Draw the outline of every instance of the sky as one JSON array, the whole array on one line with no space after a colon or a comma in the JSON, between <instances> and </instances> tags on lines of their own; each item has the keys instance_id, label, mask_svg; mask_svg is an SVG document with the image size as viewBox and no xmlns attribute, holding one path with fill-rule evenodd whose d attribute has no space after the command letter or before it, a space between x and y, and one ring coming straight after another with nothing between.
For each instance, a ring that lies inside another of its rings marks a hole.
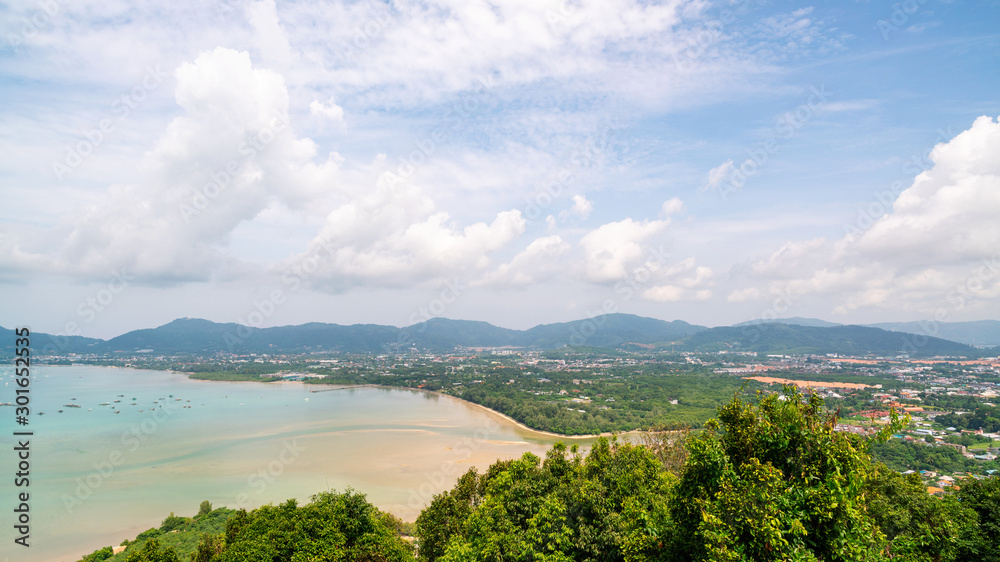
<instances>
[{"instance_id":1,"label":"sky","mask_svg":"<svg viewBox=\"0 0 1000 562\"><path fill-rule=\"evenodd\" d=\"M794 2L759 0L516 0L340 1L210 0L206 2L14 0L0 7L0 326L104 338L188 316L260 327L316 322L409 325L435 317L485 321L515 330L615 311L709 326L799 316L842 322L1000 320L1000 1Z\"/></svg>"}]
</instances>

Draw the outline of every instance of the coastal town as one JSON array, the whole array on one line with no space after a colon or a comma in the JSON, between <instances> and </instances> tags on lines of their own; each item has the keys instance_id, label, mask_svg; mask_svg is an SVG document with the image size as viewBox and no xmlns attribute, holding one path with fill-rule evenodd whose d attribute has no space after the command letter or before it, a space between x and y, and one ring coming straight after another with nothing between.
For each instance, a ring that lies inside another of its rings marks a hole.
<instances>
[{"instance_id":1,"label":"coastal town","mask_svg":"<svg viewBox=\"0 0 1000 562\"><path fill-rule=\"evenodd\" d=\"M622 351L575 348L541 351L509 347L458 348L451 353L368 353L261 354L163 355L147 350L132 354L64 355L43 357L51 365L78 363L186 372L193 377L221 380L284 381L405 387L450 395L494 409L535 429L570 434L628 431L677 422L697 429L714 414L717 407L739 392L781 393L787 384L818 394L838 417L835 430L871 438L898 417L906 424L875 449L876 455L900 473L920 475L930 493L946 494L968 477L982 478L1000 469L997 458L1000 453L1000 358L931 357L927 358L820 355L760 354L752 352L672 353L654 349Z\"/></svg>"}]
</instances>

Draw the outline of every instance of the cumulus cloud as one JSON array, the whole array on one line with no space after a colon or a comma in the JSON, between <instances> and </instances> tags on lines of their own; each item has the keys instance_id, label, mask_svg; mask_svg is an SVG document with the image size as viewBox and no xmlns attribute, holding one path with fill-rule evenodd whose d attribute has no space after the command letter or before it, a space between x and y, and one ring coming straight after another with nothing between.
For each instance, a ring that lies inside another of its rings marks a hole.
<instances>
[{"instance_id":1,"label":"cumulus cloud","mask_svg":"<svg viewBox=\"0 0 1000 562\"><path fill-rule=\"evenodd\" d=\"M315 279L314 285L342 290L361 284L383 286L404 286L425 281L481 272L491 264L488 255L524 233L526 222L518 210L499 212L490 224L479 222L463 227L456 226L447 212L436 210L433 200L419 188L397 179L390 171L382 175L374 192L339 207L328 216L325 225L303 253L285 261L278 269L285 274L291 272L302 278ZM306 276L295 272L301 264L314 264Z\"/></svg>"},{"instance_id":2,"label":"cumulus cloud","mask_svg":"<svg viewBox=\"0 0 1000 562\"><path fill-rule=\"evenodd\" d=\"M572 198L573 204L570 209L560 212L559 217L560 220L565 220L573 216L577 216L585 220L589 216L593 209L593 204L583 195L574 195Z\"/></svg>"},{"instance_id":3,"label":"cumulus cloud","mask_svg":"<svg viewBox=\"0 0 1000 562\"><path fill-rule=\"evenodd\" d=\"M734 303L768 292L780 291L795 295L823 295L838 300L833 312L844 313L869 308L893 309L947 317L977 307L984 310L1000 295L1000 190L1000 122L985 115L977 119L969 129L936 146L930 153L931 167L918 175L893 203L890 211L863 230L853 225L842 239L832 243L822 238L799 242L789 242L768 256L737 270L761 285L732 291L728 299Z\"/></svg>"},{"instance_id":4,"label":"cumulus cloud","mask_svg":"<svg viewBox=\"0 0 1000 562\"><path fill-rule=\"evenodd\" d=\"M501 265L495 270L472 282L470 286L525 286L549 279L565 267L561 259L570 252L571 246L558 235L553 235L540 238L533 241L520 253L509 262Z\"/></svg>"},{"instance_id":5,"label":"cumulus cloud","mask_svg":"<svg viewBox=\"0 0 1000 562\"><path fill-rule=\"evenodd\" d=\"M621 221L605 224L583 236L579 242L584 254L584 276L587 280L600 283L617 281L625 278L630 272L649 252L642 245L665 231L670 222L662 220L638 222L628 218Z\"/></svg>"},{"instance_id":6,"label":"cumulus cloud","mask_svg":"<svg viewBox=\"0 0 1000 562\"><path fill-rule=\"evenodd\" d=\"M917 176L912 185L901 193L892 207L892 211L875 222L846 252L854 251L863 256L909 265L952 264L991 257L1000 247L1000 175L1000 123L984 115L977 119L970 129L961 133L949 142L937 145L929 154L934 167Z\"/></svg>"},{"instance_id":7,"label":"cumulus cloud","mask_svg":"<svg viewBox=\"0 0 1000 562\"><path fill-rule=\"evenodd\" d=\"M344 111L342 107L336 104L333 97L329 97L326 103L321 102L318 100L313 100L310 104L309 108L312 115L321 116L336 122L342 122L344 117Z\"/></svg>"},{"instance_id":8,"label":"cumulus cloud","mask_svg":"<svg viewBox=\"0 0 1000 562\"><path fill-rule=\"evenodd\" d=\"M248 53L218 47L177 68L175 97L182 114L171 121L141 162L142 183L110 186L103 202L84 208L56 229L61 240L57 247L28 247L17 238L6 238L0 246L0 268L9 271L39 271L101 280L117 269L138 277L137 283L164 284L207 280L251 267L223 251L239 226L256 220L275 205L292 210L299 221L311 215L323 224L306 250L273 268L279 275L323 250L323 264L310 276L315 285L342 289L355 285L408 285L465 272L480 274L490 266L489 255L524 233L526 221L517 210L498 212L490 221L463 225L440 209L426 191L386 171L369 184L343 169L344 159L335 153L318 160L315 142L294 135L289 117L289 97L283 78L273 71L253 67ZM329 115L339 108L329 100L320 110ZM530 255L509 264L517 269ZM544 247L530 246L531 252L541 252Z\"/></svg>"},{"instance_id":9,"label":"cumulus cloud","mask_svg":"<svg viewBox=\"0 0 1000 562\"><path fill-rule=\"evenodd\" d=\"M251 220L275 198L294 206L311 197L318 184L328 184L337 176L338 164L335 159L318 165L310 163L316 151L310 140L294 138L289 122L287 89L281 76L271 71L253 68L248 54L218 47L177 68L175 100L184 113L172 120L139 165L144 183L111 185L103 203L89 205L56 229L64 233L65 239L58 249L35 248L51 262L49 271L83 276L104 277L112 270L123 269L156 282L208 279L220 265L215 247L227 243L230 233L241 223ZM312 182L290 177L305 169L313 174ZM17 261L19 252L10 252L6 259Z\"/></svg>"},{"instance_id":10,"label":"cumulus cloud","mask_svg":"<svg viewBox=\"0 0 1000 562\"><path fill-rule=\"evenodd\" d=\"M674 302L684 300L706 300L712 296L712 291L708 288L712 285L713 273L710 267L698 265L695 258L691 257L670 266L655 270L651 273L651 277L656 284L643 292L642 296L647 299L658 302Z\"/></svg>"},{"instance_id":11,"label":"cumulus cloud","mask_svg":"<svg viewBox=\"0 0 1000 562\"><path fill-rule=\"evenodd\" d=\"M676 197L675 197L663 202L661 209L661 215L665 217L679 213L684 210L684 205L683 201Z\"/></svg>"}]
</instances>

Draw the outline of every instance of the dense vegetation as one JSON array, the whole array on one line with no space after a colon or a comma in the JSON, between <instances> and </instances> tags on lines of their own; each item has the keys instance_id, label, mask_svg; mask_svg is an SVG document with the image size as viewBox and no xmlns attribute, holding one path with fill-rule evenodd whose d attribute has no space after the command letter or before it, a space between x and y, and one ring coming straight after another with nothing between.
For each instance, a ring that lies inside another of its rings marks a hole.
<instances>
[{"instance_id":1,"label":"dense vegetation","mask_svg":"<svg viewBox=\"0 0 1000 562\"><path fill-rule=\"evenodd\" d=\"M698 434L672 430L649 434L643 446L601 438L586 455L557 443L543 459L528 453L518 459L496 462L482 473L470 469L450 491L437 495L417 519L418 559L424 561L712 561L775 560L818 561L890 560L925 561L1000 560L995 544L1000 538L1000 479L962 480L961 489L944 497L929 496L918 478L902 476L870 457L871 440L833 430L837 419L815 394L805 398L790 386L781 394L757 394L751 399L735 398ZM300 508L294 500L229 516L223 533L204 532L195 552L187 557L194 562L343 560L388 561L415 559L401 522L370 505L363 496L350 491L315 495L311 503ZM127 562L172 562L181 560L175 548L162 545L164 527L180 527L189 523L170 516L157 534L127 556ZM902 424L896 419L873 440L882 441Z\"/></svg>"},{"instance_id":2,"label":"dense vegetation","mask_svg":"<svg viewBox=\"0 0 1000 562\"><path fill-rule=\"evenodd\" d=\"M960 430L982 430L989 433L995 433L1000 432L1000 407L992 407L974 403L969 405L973 411L960 414L946 414L938 416L934 421L945 426L952 426Z\"/></svg>"},{"instance_id":3,"label":"dense vegetation","mask_svg":"<svg viewBox=\"0 0 1000 562\"><path fill-rule=\"evenodd\" d=\"M295 500L289 500L278 506L267 505L250 512L229 510L217 517L212 517L218 510L210 513L207 517L223 521L223 526L203 527L197 532L185 533L185 544L179 547L173 539L174 531L195 531L183 528L188 524L171 515L160 528L144 532L131 543L127 551L111 557L110 546L82 558L84 562L123 560L127 562L191 562L336 561L357 561L388 562L413 560L413 547L401 537L405 525L394 516L382 512L367 502L364 495L349 490L343 493L324 492L314 496L309 504L300 507ZM195 544L187 544L193 538Z\"/></svg>"},{"instance_id":4,"label":"dense vegetation","mask_svg":"<svg viewBox=\"0 0 1000 562\"><path fill-rule=\"evenodd\" d=\"M203 501L199 507L198 513L192 517L177 516L172 513L164 520L158 528L151 528L139 534L134 540L122 544L128 545L124 552L113 556L111 547L105 547L83 558L84 562L98 562L106 560L113 562L127 561L137 557L143 561L141 552L168 551L185 560L191 554L195 552L202 536L222 533L228 520L236 511L223 507L213 509L209 501Z\"/></svg>"},{"instance_id":5,"label":"dense vegetation","mask_svg":"<svg viewBox=\"0 0 1000 562\"><path fill-rule=\"evenodd\" d=\"M1000 469L1000 465L995 461L982 462L964 457L959 450L948 446L930 447L923 442L915 443L895 439L875 445L872 450L875 459L884 463L891 469L903 472L908 470L919 471L924 470L944 473L963 472L979 473L983 471Z\"/></svg>"}]
</instances>

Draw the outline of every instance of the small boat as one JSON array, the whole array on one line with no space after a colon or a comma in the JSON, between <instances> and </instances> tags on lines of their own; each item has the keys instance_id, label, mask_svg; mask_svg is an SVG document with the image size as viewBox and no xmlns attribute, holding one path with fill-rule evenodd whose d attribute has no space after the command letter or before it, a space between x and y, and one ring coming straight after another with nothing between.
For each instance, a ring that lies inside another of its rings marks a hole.
<instances>
[{"instance_id":1,"label":"small boat","mask_svg":"<svg viewBox=\"0 0 1000 562\"><path fill-rule=\"evenodd\" d=\"M62 413L63 411L64 410L60 409L59 408L58 413Z\"/></svg>"},{"instance_id":2,"label":"small boat","mask_svg":"<svg viewBox=\"0 0 1000 562\"><path fill-rule=\"evenodd\" d=\"M119 414L120 412L120 410L115 410L114 412L115 414Z\"/></svg>"}]
</instances>

